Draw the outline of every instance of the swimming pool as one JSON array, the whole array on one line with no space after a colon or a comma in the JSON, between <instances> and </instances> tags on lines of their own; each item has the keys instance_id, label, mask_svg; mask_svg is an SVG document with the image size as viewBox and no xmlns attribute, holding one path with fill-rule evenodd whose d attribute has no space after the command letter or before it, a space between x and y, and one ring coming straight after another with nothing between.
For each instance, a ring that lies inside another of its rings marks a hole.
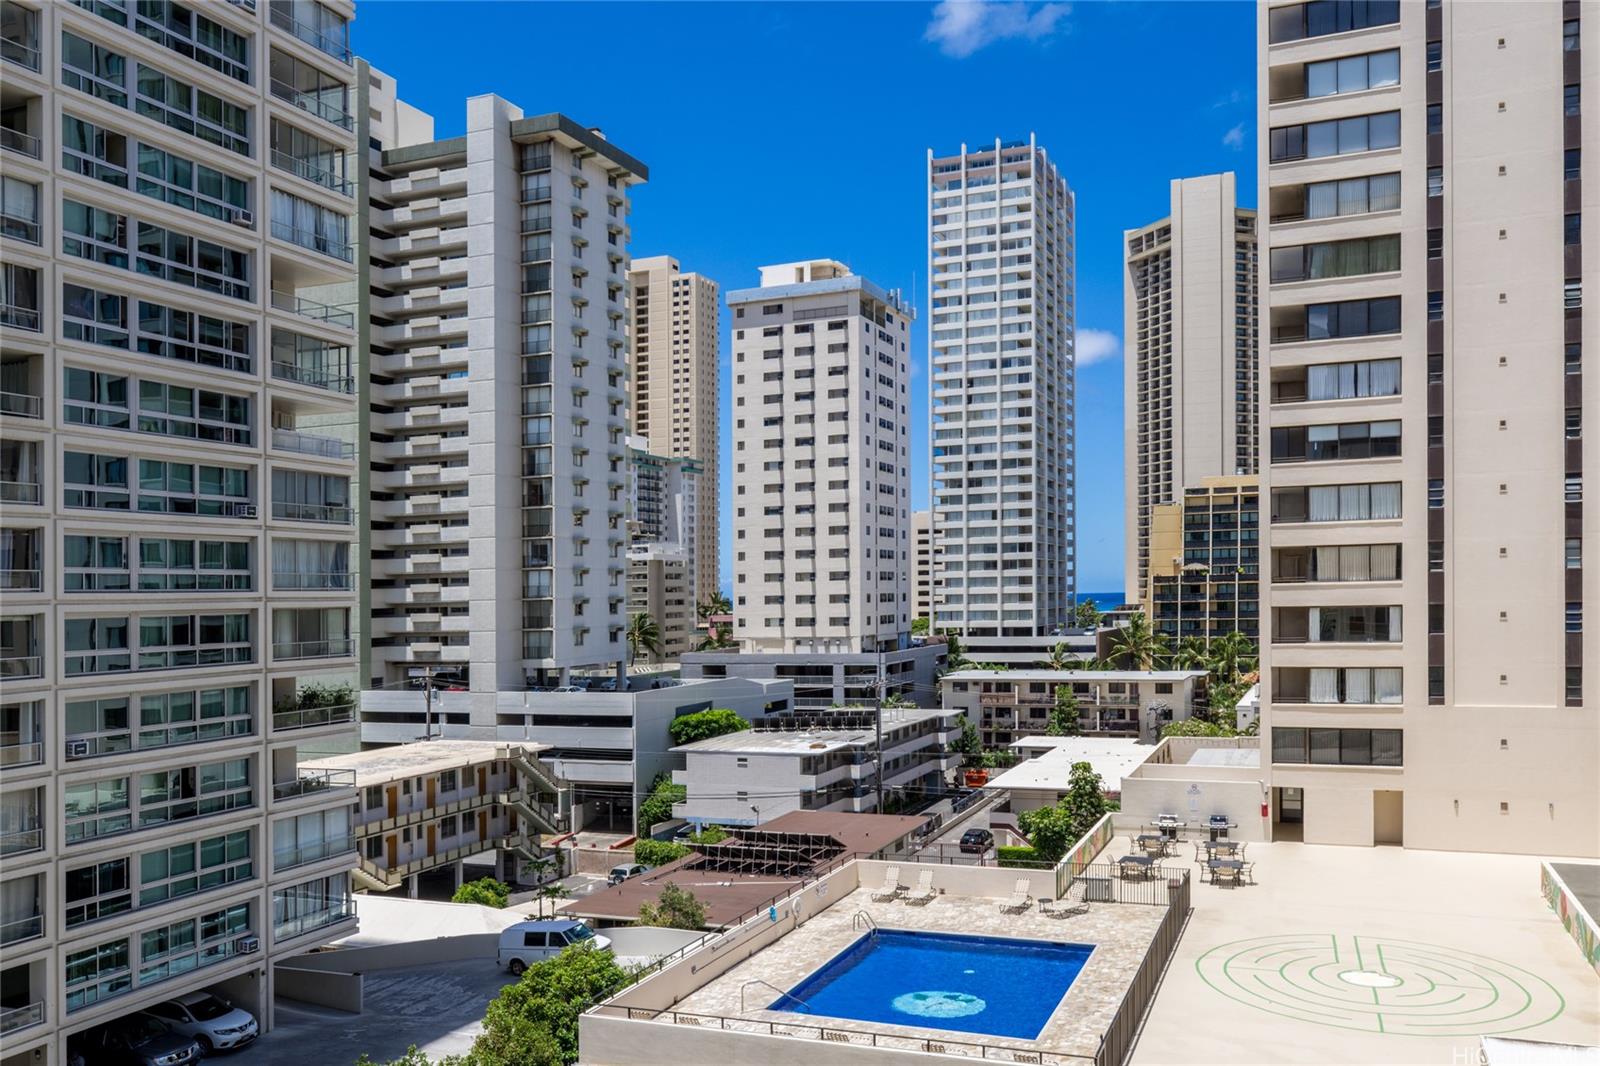
<instances>
[{"instance_id":1,"label":"swimming pool","mask_svg":"<svg viewBox=\"0 0 1600 1066\"><path fill-rule=\"evenodd\" d=\"M767 1008L778 1011L1026 1039L1036 1038L1094 950L1091 945L888 929L869 931Z\"/></svg>"}]
</instances>

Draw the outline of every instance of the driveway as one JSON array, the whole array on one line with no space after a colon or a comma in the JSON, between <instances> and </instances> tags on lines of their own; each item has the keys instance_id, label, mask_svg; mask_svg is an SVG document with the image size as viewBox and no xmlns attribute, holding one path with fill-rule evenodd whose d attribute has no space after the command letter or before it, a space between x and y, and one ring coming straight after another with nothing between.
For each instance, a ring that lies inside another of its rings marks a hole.
<instances>
[{"instance_id":1,"label":"driveway","mask_svg":"<svg viewBox=\"0 0 1600 1066\"><path fill-rule=\"evenodd\" d=\"M516 980L487 959L369 973L364 982L364 1012L357 1016L279 999L276 1027L250 1047L226 1058L230 1066L352 1066L364 1052L380 1064L401 1056L412 1043L433 1057L466 1052L479 1032L487 1004L504 986Z\"/></svg>"}]
</instances>

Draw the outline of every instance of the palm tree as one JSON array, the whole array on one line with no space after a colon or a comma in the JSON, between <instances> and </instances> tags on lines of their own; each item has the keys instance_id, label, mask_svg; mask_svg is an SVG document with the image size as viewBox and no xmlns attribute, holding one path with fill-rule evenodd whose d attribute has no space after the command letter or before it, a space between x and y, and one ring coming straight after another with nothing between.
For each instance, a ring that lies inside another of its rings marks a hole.
<instances>
[{"instance_id":1,"label":"palm tree","mask_svg":"<svg viewBox=\"0 0 1600 1066\"><path fill-rule=\"evenodd\" d=\"M1248 637L1236 630L1212 640L1208 655L1208 669L1221 682L1235 684L1246 674L1257 668L1256 648Z\"/></svg>"},{"instance_id":2,"label":"palm tree","mask_svg":"<svg viewBox=\"0 0 1600 1066\"><path fill-rule=\"evenodd\" d=\"M660 658L663 649L662 634L659 624L648 614L643 612L633 615L627 629L627 638L630 654L630 667L634 663L641 648L654 658Z\"/></svg>"},{"instance_id":3,"label":"palm tree","mask_svg":"<svg viewBox=\"0 0 1600 1066\"><path fill-rule=\"evenodd\" d=\"M708 621L710 617L718 615L727 615L732 613L732 605L728 598L725 594L719 592L697 606L698 617L703 621Z\"/></svg>"},{"instance_id":4,"label":"palm tree","mask_svg":"<svg viewBox=\"0 0 1600 1066\"><path fill-rule=\"evenodd\" d=\"M953 633L943 633L946 644L946 663L943 672L951 672L973 668L975 664L966 656L958 637Z\"/></svg>"},{"instance_id":5,"label":"palm tree","mask_svg":"<svg viewBox=\"0 0 1600 1066\"><path fill-rule=\"evenodd\" d=\"M1076 665L1079 661L1075 655L1071 654L1065 641L1061 641L1054 646L1047 659L1047 664L1050 670L1064 670L1081 668Z\"/></svg>"},{"instance_id":6,"label":"palm tree","mask_svg":"<svg viewBox=\"0 0 1600 1066\"><path fill-rule=\"evenodd\" d=\"M1204 638L1193 636L1181 639L1172 657L1172 667L1179 669L1200 669L1209 670L1212 661Z\"/></svg>"},{"instance_id":7,"label":"palm tree","mask_svg":"<svg viewBox=\"0 0 1600 1066\"><path fill-rule=\"evenodd\" d=\"M735 646L735 642L731 636L731 629L726 623L711 625L709 634L698 643L696 651L709 651L724 650Z\"/></svg>"},{"instance_id":8,"label":"palm tree","mask_svg":"<svg viewBox=\"0 0 1600 1066\"><path fill-rule=\"evenodd\" d=\"M1146 618L1141 614L1134 614L1127 623L1116 629L1110 637L1111 656L1123 669L1146 670L1155 669L1157 664L1166 660L1169 652L1168 642L1165 636L1152 631Z\"/></svg>"}]
</instances>

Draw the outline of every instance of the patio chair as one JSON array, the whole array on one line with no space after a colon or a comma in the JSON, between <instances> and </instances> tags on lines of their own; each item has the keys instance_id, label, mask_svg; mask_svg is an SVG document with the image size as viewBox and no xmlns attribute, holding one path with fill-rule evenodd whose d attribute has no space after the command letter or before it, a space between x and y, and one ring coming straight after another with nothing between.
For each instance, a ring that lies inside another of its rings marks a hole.
<instances>
[{"instance_id":1,"label":"patio chair","mask_svg":"<svg viewBox=\"0 0 1600 1066\"><path fill-rule=\"evenodd\" d=\"M1253 871L1256 864L1253 862L1245 862L1239 872L1243 879L1250 884L1255 884L1253 876Z\"/></svg>"},{"instance_id":2,"label":"patio chair","mask_svg":"<svg viewBox=\"0 0 1600 1066\"><path fill-rule=\"evenodd\" d=\"M1088 899L1078 900L1065 898L1058 900L1040 900L1040 913L1049 918L1059 919L1088 913L1090 906Z\"/></svg>"},{"instance_id":3,"label":"patio chair","mask_svg":"<svg viewBox=\"0 0 1600 1066\"><path fill-rule=\"evenodd\" d=\"M906 889L900 882L901 868L897 865L887 867L882 886L871 893L870 898L874 901L891 901Z\"/></svg>"},{"instance_id":4,"label":"patio chair","mask_svg":"<svg viewBox=\"0 0 1600 1066\"><path fill-rule=\"evenodd\" d=\"M925 905L933 900L937 894L933 885L933 870L924 870L919 873L917 885L903 897L904 902L911 904Z\"/></svg>"},{"instance_id":5,"label":"patio chair","mask_svg":"<svg viewBox=\"0 0 1600 1066\"><path fill-rule=\"evenodd\" d=\"M1029 892L1030 884L1027 878L1019 878L1015 883L1012 895L1000 903L999 908L1002 913L1008 913L1026 911L1031 905L1033 900Z\"/></svg>"}]
</instances>

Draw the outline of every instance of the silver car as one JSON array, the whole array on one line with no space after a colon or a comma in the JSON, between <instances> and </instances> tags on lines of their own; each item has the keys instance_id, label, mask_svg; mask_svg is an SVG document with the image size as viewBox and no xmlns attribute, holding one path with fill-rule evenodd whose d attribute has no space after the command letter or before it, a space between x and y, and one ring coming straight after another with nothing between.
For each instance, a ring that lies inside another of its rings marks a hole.
<instances>
[{"instance_id":1,"label":"silver car","mask_svg":"<svg viewBox=\"0 0 1600 1066\"><path fill-rule=\"evenodd\" d=\"M236 1007L217 997L203 992L194 992L147 1008L147 1012L160 1019L174 1032L193 1038L207 1055L214 1051L240 1048L253 1041L259 1033L257 1019L248 1012Z\"/></svg>"}]
</instances>

